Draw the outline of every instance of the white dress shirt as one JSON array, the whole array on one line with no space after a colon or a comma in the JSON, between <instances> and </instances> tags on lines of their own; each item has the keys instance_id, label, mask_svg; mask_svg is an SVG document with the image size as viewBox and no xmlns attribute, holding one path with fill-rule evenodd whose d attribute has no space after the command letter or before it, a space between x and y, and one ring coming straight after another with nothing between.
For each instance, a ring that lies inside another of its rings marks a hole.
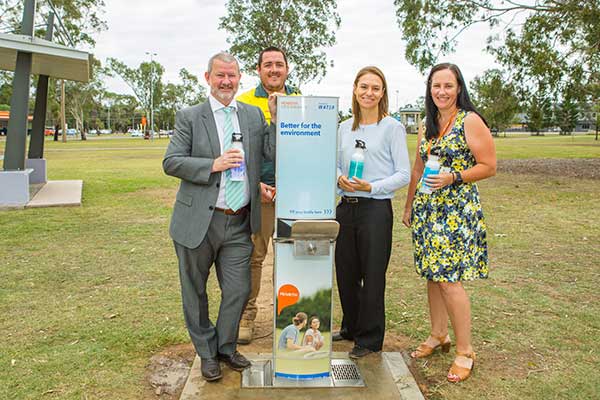
<instances>
[{"instance_id":1,"label":"white dress shirt","mask_svg":"<svg viewBox=\"0 0 600 400\"><path fill-rule=\"evenodd\" d=\"M225 111L224 110L225 106L211 94L208 98L212 110L216 125L220 144L221 154L223 154L224 136ZM226 172L222 170L219 192L216 204L216 207L226 209L231 208L226 204L225 191L227 180ZM235 110L231 114L234 131L236 133L241 132L237 114L238 106L235 99L228 105ZM250 200L249 184L247 172L244 181L244 205L248 204Z\"/></svg>"}]
</instances>

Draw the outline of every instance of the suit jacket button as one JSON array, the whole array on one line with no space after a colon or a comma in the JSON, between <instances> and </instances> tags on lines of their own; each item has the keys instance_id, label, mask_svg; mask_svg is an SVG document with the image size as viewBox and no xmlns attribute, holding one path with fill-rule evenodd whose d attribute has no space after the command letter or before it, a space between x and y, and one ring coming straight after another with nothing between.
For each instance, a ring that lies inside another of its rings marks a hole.
<instances>
[{"instance_id":1,"label":"suit jacket button","mask_svg":"<svg viewBox=\"0 0 600 400\"><path fill-rule=\"evenodd\" d=\"M216 182L216 187L219 188L220 186L220 182L218 182L217 184Z\"/></svg>"},{"instance_id":2,"label":"suit jacket button","mask_svg":"<svg viewBox=\"0 0 600 400\"><path fill-rule=\"evenodd\" d=\"M210 205L212 206L209 206L209 210L214 210L214 206Z\"/></svg>"}]
</instances>

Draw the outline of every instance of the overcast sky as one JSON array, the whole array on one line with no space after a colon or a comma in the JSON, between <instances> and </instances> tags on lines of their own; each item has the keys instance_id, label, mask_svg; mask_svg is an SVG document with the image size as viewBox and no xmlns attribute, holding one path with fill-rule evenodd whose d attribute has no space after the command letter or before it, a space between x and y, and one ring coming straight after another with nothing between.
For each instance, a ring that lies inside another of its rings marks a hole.
<instances>
[{"instance_id":1,"label":"overcast sky","mask_svg":"<svg viewBox=\"0 0 600 400\"><path fill-rule=\"evenodd\" d=\"M109 57L115 57L136 68L142 61L150 59L144 52L158 53L154 58L165 67L164 81L177 82L179 69L184 68L197 75L205 82L203 76L208 58L216 52L227 49L226 33L218 28L219 18L225 14L225 0L105 0L108 30L98 35L94 54L103 62ZM313 82L301 87L304 95L340 96L340 109L347 110L351 102L352 83L358 70L367 65L375 65L382 69L388 82L391 108L413 102L424 93L424 77L405 60L401 32L397 24L392 0L372 0L367 3L359 0L338 0L338 11L342 20L340 28L337 32L337 45L325 50L335 65L319 83ZM494 65L493 58L484 51L488 29L483 26L469 30L462 36L457 53L442 60L456 63L460 67L467 82ZM122 93L132 93L118 77L107 81L110 90ZM244 74L240 91L256 86L258 79Z\"/></svg>"}]
</instances>

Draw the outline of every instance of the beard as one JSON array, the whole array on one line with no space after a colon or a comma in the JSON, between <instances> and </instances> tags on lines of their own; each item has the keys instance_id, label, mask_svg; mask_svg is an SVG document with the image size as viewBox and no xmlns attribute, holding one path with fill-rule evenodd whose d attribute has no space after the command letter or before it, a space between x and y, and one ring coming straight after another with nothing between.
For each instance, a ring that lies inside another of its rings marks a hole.
<instances>
[{"instance_id":1,"label":"beard","mask_svg":"<svg viewBox=\"0 0 600 400\"><path fill-rule=\"evenodd\" d=\"M234 89L231 87L228 87L224 88L217 88L211 91L211 94L220 101L225 104L229 103L234 99L236 91L232 90L229 92L225 92L221 90L224 89Z\"/></svg>"}]
</instances>

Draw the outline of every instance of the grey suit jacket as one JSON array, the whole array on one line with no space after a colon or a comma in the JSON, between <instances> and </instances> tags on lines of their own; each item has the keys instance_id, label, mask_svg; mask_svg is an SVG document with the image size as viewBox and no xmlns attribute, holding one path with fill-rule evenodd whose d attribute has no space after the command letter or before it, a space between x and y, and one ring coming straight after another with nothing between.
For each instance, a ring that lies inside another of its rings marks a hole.
<instances>
[{"instance_id":1,"label":"grey suit jacket","mask_svg":"<svg viewBox=\"0 0 600 400\"><path fill-rule=\"evenodd\" d=\"M200 245L205 236L213 214L218 195L221 176L220 172L210 173L214 160L221 155L220 144L216 125L210 103L207 101L201 104L177 111L174 133L167 148L163 163L164 173L181 179L170 226L170 235L174 241L188 248L194 248ZM243 136L243 145L250 192L251 227L252 233L260 230L260 192L259 187L261 168L263 157L274 161L275 149L275 127L266 124L262 111L257 107L237 102L240 129Z\"/></svg>"}]
</instances>

